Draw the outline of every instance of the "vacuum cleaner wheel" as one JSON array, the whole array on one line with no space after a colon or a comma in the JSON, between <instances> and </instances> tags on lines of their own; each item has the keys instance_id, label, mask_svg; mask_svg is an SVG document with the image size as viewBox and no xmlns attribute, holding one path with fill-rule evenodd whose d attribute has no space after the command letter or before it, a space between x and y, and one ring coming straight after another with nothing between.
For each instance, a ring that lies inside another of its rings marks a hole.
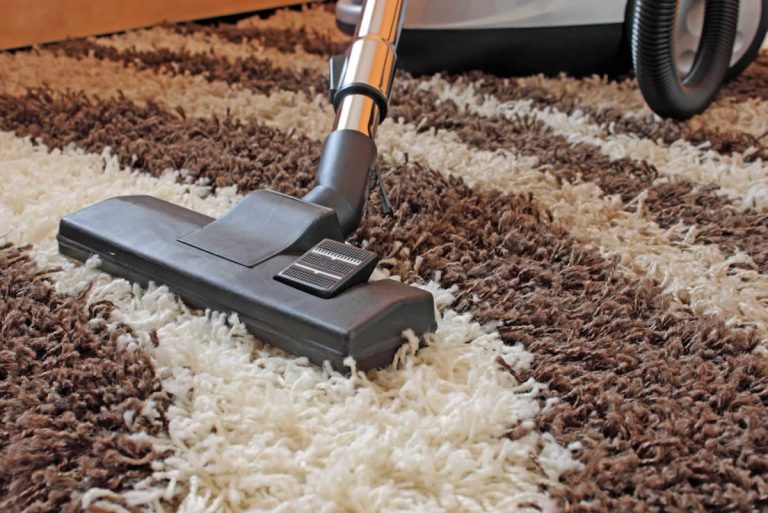
<instances>
[{"instance_id":1,"label":"vacuum cleaner wheel","mask_svg":"<svg viewBox=\"0 0 768 513\"><path fill-rule=\"evenodd\" d=\"M702 17L701 32L696 51L689 55L684 47L678 50L678 39L684 40L689 31L685 29L682 35L680 27L687 27L689 15L696 4L695 0L641 0L634 3L630 17L632 58L639 86L648 105L660 116L685 119L701 112L710 104L729 70L738 26L739 3L733 0L708 0ZM689 17L695 21L696 15Z\"/></svg>"},{"instance_id":2,"label":"vacuum cleaner wheel","mask_svg":"<svg viewBox=\"0 0 768 513\"><path fill-rule=\"evenodd\" d=\"M740 0L737 30L733 46L728 74L729 78L742 72L756 57L768 27L768 17L766 11L768 0ZM684 74L690 71L701 39L704 20L706 0L680 0L674 38L675 57L679 71Z\"/></svg>"},{"instance_id":3,"label":"vacuum cleaner wheel","mask_svg":"<svg viewBox=\"0 0 768 513\"><path fill-rule=\"evenodd\" d=\"M734 45L734 51L731 62L731 66L727 75L728 80L733 79L744 71L756 58L759 53L768 31L768 0L740 0L739 24Z\"/></svg>"}]
</instances>

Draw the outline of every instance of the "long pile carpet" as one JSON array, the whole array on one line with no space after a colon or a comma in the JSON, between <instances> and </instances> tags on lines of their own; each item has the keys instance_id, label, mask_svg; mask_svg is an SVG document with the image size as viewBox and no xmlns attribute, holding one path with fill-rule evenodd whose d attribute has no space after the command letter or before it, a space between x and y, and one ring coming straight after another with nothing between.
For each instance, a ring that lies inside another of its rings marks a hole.
<instances>
[{"instance_id":1,"label":"long pile carpet","mask_svg":"<svg viewBox=\"0 0 768 513\"><path fill-rule=\"evenodd\" d=\"M477 73L398 78L392 111L378 135L382 176L395 211L388 213L375 193L355 241L384 256L377 277L389 275L433 291L440 314L439 328L423 348L409 338L389 369L346 377L281 352L250 337L236 317L188 309L163 287L143 289L58 256L54 239L60 217L104 198L125 194L151 194L217 217L250 190L265 187L299 195L311 185L322 141L334 117L326 96L326 59L346 46L326 7L225 24L168 26L0 54L0 447L0 511L363 512L768 511L768 54L725 88L711 110L685 123L659 120L647 110L633 81L536 77L501 79Z\"/></svg>"}]
</instances>

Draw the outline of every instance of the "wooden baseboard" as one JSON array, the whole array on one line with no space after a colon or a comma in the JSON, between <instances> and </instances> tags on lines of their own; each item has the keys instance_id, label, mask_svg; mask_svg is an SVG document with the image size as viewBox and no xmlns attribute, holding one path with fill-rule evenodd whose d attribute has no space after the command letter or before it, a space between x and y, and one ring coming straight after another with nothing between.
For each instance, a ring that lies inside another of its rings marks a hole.
<instances>
[{"instance_id":1,"label":"wooden baseboard","mask_svg":"<svg viewBox=\"0 0 768 513\"><path fill-rule=\"evenodd\" d=\"M0 20L0 49L14 48L77 37L115 32L162 23L192 20L259 10L294 4L307 3L307 0L0 0L2 13Z\"/></svg>"}]
</instances>

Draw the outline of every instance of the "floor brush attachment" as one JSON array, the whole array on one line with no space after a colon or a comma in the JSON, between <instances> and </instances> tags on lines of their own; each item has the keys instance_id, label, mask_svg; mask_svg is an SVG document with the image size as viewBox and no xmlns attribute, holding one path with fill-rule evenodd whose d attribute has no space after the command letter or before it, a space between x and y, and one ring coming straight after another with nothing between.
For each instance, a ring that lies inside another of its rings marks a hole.
<instances>
[{"instance_id":1,"label":"floor brush attachment","mask_svg":"<svg viewBox=\"0 0 768 513\"><path fill-rule=\"evenodd\" d=\"M268 189L252 191L218 220L151 196L127 196L111 198L62 218L57 236L60 253L84 261L96 254L103 271L143 284L163 284L193 306L224 312L235 312L256 337L318 364L328 360L335 369L346 372L345 359L352 356L361 371L389 365L403 342L402 333L411 328L418 336L435 329L435 310L431 293L393 280L368 281L378 259L375 253L343 243L361 221L369 188L369 176L376 159L374 131L386 113L394 70L395 54L405 3L398 0L367 0L355 40L346 55L341 74L334 77L333 98L337 114L334 128L324 143L315 186L304 198L295 198Z\"/></svg>"}]
</instances>

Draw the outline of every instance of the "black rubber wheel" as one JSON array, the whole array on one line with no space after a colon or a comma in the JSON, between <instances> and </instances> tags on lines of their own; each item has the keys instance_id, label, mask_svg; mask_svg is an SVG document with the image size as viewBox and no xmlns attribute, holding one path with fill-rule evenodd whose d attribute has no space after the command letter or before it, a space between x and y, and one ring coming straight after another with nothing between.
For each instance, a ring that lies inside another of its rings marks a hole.
<instances>
[{"instance_id":1,"label":"black rubber wheel","mask_svg":"<svg viewBox=\"0 0 768 513\"><path fill-rule=\"evenodd\" d=\"M673 53L673 42L676 19L677 0L636 0L632 15L632 35L631 42L633 63L638 84L649 107L660 116L681 119L686 119L703 111L712 101L728 72L738 20L738 0L708 0L705 7L704 24L698 50L691 71L680 77Z\"/></svg>"},{"instance_id":2,"label":"black rubber wheel","mask_svg":"<svg viewBox=\"0 0 768 513\"><path fill-rule=\"evenodd\" d=\"M748 49L742 57L729 68L726 79L731 80L739 75L757 58L768 31L768 0L762 0L761 4L760 21L758 30Z\"/></svg>"}]
</instances>

